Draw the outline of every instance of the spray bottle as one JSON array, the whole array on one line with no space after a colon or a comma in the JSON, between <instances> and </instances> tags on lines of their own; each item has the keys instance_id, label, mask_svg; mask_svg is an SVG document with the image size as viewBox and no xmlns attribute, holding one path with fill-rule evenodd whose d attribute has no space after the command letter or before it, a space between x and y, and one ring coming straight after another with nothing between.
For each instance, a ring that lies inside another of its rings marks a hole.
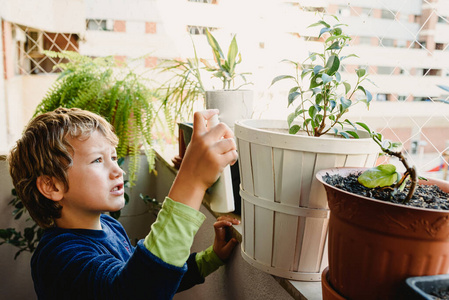
<instances>
[{"instance_id":1,"label":"spray bottle","mask_svg":"<svg viewBox=\"0 0 449 300\"><path fill-rule=\"evenodd\" d=\"M213 184L209 190L210 192L210 205L211 209L215 212L222 213L226 213L231 212L235 210L234 204L234 200L232 182L231 172L230 165L227 165L224 169L218 180ZM211 128L215 126L219 123L218 115L214 115L208 122L208 126Z\"/></svg>"}]
</instances>

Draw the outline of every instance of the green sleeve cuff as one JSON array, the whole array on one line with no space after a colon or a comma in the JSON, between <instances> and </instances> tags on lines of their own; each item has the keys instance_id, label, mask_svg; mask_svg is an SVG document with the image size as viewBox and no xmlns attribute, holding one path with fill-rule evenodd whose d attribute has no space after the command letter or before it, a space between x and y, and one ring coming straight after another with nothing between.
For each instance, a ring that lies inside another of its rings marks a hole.
<instances>
[{"instance_id":1,"label":"green sleeve cuff","mask_svg":"<svg viewBox=\"0 0 449 300\"><path fill-rule=\"evenodd\" d=\"M156 221L152 224L150 232L144 240L144 244L147 249L166 263L181 267L185 264L190 254L190 249L193 243L194 236L206 218L204 214L184 204L174 201L167 196L157 217Z\"/></svg>"},{"instance_id":2,"label":"green sleeve cuff","mask_svg":"<svg viewBox=\"0 0 449 300\"><path fill-rule=\"evenodd\" d=\"M200 273L204 278L216 270L221 266L225 264L224 263L217 255L214 251L212 246L201 252L197 253L195 259Z\"/></svg>"}]
</instances>

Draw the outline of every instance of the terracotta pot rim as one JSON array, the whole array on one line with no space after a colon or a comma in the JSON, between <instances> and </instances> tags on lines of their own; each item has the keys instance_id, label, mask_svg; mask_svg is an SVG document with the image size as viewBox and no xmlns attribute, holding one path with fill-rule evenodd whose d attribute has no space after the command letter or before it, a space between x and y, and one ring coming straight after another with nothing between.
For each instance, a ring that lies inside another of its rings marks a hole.
<instances>
[{"instance_id":1,"label":"terracotta pot rim","mask_svg":"<svg viewBox=\"0 0 449 300\"><path fill-rule=\"evenodd\" d=\"M323 296L323 300L345 300L345 298L338 293L332 285L328 277L329 271L329 267L326 267L323 271L321 275L322 292Z\"/></svg>"},{"instance_id":2,"label":"terracotta pot rim","mask_svg":"<svg viewBox=\"0 0 449 300\"><path fill-rule=\"evenodd\" d=\"M442 210L429 208L425 208L409 206L404 205L376 199L348 192L331 185L325 182L322 178L327 173L331 174L335 174L339 173L345 175L351 174L369 169L365 167L357 167L359 168L351 167L337 167L333 168L325 169L321 170L316 173L316 177L319 182L328 187L344 194L360 197L362 199L376 203L390 205L398 207L410 209L420 211L449 212L449 210ZM446 189L441 189L447 192L449 187L449 182L440 179L432 178L428 178L427 177L428 181L423 180L419 180L419 184L432 185L436 185L440 187L446 185Z\"/></svg>"}]
</instances>

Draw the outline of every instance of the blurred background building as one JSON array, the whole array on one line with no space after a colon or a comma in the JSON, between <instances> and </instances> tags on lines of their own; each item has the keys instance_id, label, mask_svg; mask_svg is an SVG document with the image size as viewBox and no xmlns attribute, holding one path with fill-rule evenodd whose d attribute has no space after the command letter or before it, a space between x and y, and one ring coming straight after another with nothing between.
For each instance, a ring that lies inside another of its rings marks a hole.
<instances>
[{"instance_id":1,"label":"blurred background building","mask_svg":"<svg viewBox=\"0 0 449 300\"><path fill-rule=\"evenodd\" d=\"M185 59L194 55L192 40L200 57L213 58L205 37L205 29L209 28L225 47L236 33L243 60L240 71L251 72L255 99L255 118L268 118L285 119L288 111L287 104L288 85L281 84L270 87L271 81L275 76L294 72L289 66L279 61L286 59L303 62L311 51L317 51L323 43L316 38L318 28L306 28L318 18L317 12L334 14L343 23L348 24L347 31L353 37L349 51L360 57L346 59L341 71L348 79L356 68L366 68L374 84L365 87L371 91L374 100L368 112L361 104L351 110L350 115L369 124L391 139L401 141L409 156L422 172L433 171L431 176L446 177L449 147L449 92L437 86L449 84L449 2L441 0L360 0L356 1L328 0L279 1L230 0L0 0L1 29L0 34L0 67L3 71L0 81L0 153L7 153L32 115L37 105L58 75L52 67L60 61L45 56L43 50L72 50L94 57L111 55L120 60L129 61L137 68L152 68L165 59Z\"/></svg>"}]
</instances>

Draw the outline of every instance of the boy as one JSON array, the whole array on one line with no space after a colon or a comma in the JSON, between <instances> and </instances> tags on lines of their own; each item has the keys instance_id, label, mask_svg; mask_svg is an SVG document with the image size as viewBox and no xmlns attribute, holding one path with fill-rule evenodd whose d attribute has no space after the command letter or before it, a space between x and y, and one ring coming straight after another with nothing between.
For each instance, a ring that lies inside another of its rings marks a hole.
<instances>
[{"instance_id":1,"label":"boy","mask_svg":"<svg viewBox=\"0 0 449 300\"><path fill-rule=\"evenodd\" d=\"M219 267L229 256L237 243L235 239L225 241L225 228L239 222L228 217L220 218L214 225L216 234L214 245L203 252L189 255L194 236L206 217L198 211L206 189L217 180L224 167L236 160L237 154L232 132L224 123L208 129L204 123L219 111L213 110L195 113L193 135L180 169L160 212L148 236L133 248L121 224L103 213L121 209L124 205L123 171L118 167L115 147L118 142L110 124L100 116L84 110L59 108L55 111L39 115L30 122L9 156L10 170L14 186L33 219L46 230L31 260L32 275L37 295L41 299L171 299L175 293L205 281L204 277Z\"/></svg>"}]
</instances>

